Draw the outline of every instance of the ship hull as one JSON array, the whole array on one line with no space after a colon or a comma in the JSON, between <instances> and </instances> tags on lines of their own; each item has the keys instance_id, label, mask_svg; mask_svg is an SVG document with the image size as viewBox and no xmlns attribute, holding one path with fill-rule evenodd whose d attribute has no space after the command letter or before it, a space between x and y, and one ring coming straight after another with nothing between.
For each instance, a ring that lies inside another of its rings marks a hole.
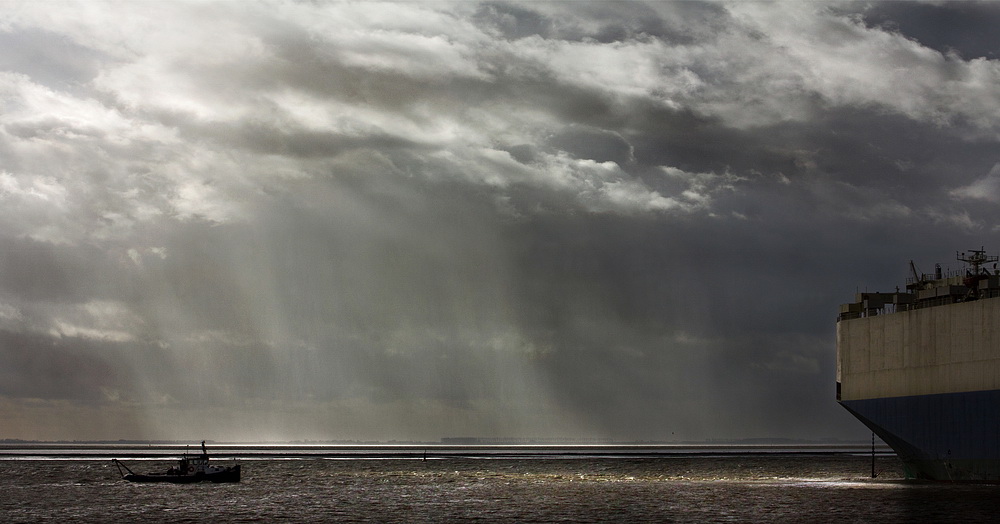
<instances>
[{"instance_id":1,"label":"ship hull","mask_svg":"<svg viewBox=\"0 0 1000 524\"><path fill-rule=\"evenodd\" d=\"M931 480L1000 482L1000 390L848 400L840 400L841 404L892 448L903 462L906 474L910 478Z\"/></svg>"},{"instance_id":2,"label":"ship hull","mask_svg":"<svg viewBox=\"0 0 1000 524\"><path fill-rule=\"evenodd\" d=\"M209 473L179 474L132 474L124 475L123 478L128 481L143 483L169 483L182 484L203 482L224 483L236 483L240 482L240 466L236 465L221 471Z\"/></svg>"}]
</instances>

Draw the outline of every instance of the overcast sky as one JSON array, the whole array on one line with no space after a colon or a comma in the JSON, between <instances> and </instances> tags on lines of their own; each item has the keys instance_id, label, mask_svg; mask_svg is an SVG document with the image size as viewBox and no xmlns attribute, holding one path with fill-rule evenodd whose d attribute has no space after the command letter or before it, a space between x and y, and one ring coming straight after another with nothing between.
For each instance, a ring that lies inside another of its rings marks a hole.
<instances>
[{"instance_id":1,"label":"overcast sky","mask_svg":"<svg viewBox=\"0 0 1000 524\"><path fill-rule=\"evenodd\" d=\"M1 0L0 25L0 439L424 439L453 436L574 437L668 440L754 437L865 438L870 434L835 403L834 331L837 308L857 291L902 287L910 258L927 273L936 261L955 268L954 251L1000 244L1000 3L404 2L82 2Z\"/></svg>"}]
</instances>

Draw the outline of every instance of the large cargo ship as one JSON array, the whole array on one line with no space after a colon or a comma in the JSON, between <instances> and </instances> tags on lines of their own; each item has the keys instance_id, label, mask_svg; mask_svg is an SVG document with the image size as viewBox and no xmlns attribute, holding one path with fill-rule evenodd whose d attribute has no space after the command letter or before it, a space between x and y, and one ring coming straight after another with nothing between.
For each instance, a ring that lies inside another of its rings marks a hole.
<instances>
[{"instance_id":1,"label":"large cargo ship","mask_svg":"<svg viewBox=\"0 0 1000 524\"><path fill-rule=\"evenodd\" d=\"M997 269L998 256L990 256L982 249L955 254L967 266L961 270L944 272L938 264L933 274L921 274L911 260L905 291L856 294L854 302L841 305L837 325L837 401L874 432L899 455L908 477L920 479L1000 482L1000 273Z\"/></svg>"}]
</instances>

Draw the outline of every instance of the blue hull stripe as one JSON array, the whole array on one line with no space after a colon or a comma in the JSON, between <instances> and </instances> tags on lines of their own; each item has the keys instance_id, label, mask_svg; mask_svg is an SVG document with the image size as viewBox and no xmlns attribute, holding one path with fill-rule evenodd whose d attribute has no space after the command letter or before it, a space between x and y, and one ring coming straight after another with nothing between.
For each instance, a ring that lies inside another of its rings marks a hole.
<instances>
[{"instance_id":1,"label":"blue hull stripe","mask_svg":"<svg viewBox=\"0 0 1000 524\"><path fill-rule=\"evenodd\" d=\"M842 405L869 427L896 451L906 467L908 474L913 477L946 480L1000 480L1000 390L842 401Z\"/></svg>"}]
</instances>

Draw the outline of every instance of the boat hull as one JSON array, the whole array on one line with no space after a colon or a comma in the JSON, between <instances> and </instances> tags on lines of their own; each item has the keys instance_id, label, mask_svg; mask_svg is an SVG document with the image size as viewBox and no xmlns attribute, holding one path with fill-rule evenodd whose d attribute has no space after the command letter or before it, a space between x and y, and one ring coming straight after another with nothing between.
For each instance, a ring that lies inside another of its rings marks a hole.
<instances>
[{"instance_id":1,"label":"boat hull","mask_svg":"<svg viewBox=\"0 0 1000 524\"><path fill-rule=\"evenodd\" d=\"M127 481L143 483L169 483L182 484L203 482L224 483L236 483L240 482L240 466L236 465L231 467L224 471L209 473L200 473L180 475L162 474L129 474L122 477Z\"/></svg>"},{"instance_id":2,"label":"boat hull","mask_svg":"<svg viewBox=\"0 0 1000 524\"><path fill-rule=\"evenodd\" d=\"M906 474L910 478L931 480L1000 482L1000 390L981 391L849 400L840 400L841 404L894 450L903 463Z\"/></svg>"}]
</instances>

